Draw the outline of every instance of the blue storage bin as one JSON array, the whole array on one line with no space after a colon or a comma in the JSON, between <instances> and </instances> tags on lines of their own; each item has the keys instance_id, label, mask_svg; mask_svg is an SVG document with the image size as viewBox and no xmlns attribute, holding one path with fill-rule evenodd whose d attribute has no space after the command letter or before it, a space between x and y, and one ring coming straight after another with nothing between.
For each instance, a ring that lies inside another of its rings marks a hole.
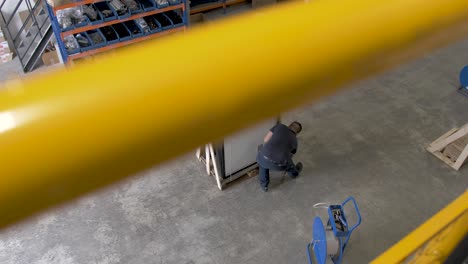
<instances>
[{"instance_id":1,"label":"blue storage bin","mask_svg":"<svg viewBox=\"0 0 468 264\"><path fill-rule=\"evenodd\" d=\"M162 28L162 30L167 30L173 28L173 24L171 20L163 13L158 13L160 14L155 14L153 17L158 21Z\"/></svg>"},{"instance_id":2,"label":"blue storage bin","mask_svg":"<svg viewBox=\"0 0 468 264\"><path fill-rule=\"evenodd\" d=\"M83 15L85 19L83 19L85 20L81 22L74 25L75 28L78 28L86 26L90 24L90 22L87 16L85 15Z\"/></svg>"},{"instance_id":3,"label":"blue storage bin","mask_svg":"<svg viewBox=\"0 0 468 264\"><path fill-rule=\"evenodd\" d=\"M71 55L76 54L80 52L80 49L68 50L69 49L66 50L68 55Z\"/></svg>"},{"instance_id":4,"label":"blue storage bin","mask_svg":"<svg viewBox=\"0 0 468 264\"><path fill-rule=\"evenodd\" d=\"M125 25L130 32L132 36L132 38L138 38L144 35L143 30L135 21L132 20L124 22Z\"/></svg>"},{"instance_id":5,"label":"blue storage bin","mask_svg":"<svg viewBox=\"0 0 468 264\"><path fill-rule=\"evenodd\" d=\"M130 9L130 5L129 3L128 5L126 0L121 0L122 3L127 6L128 10L129 13L133 15L133 14L137 14L143 12L143 9L139 1L137 0L133 0L136 5L137 6L133 6L133 10L131 7Z\"/></svg>"},{"instance_id":6,"label":"blue storage bin","mask_svg":"<svg viewBox=\"0 0 468 264\"><path fill-rule=\"evenodd\" d=\"M117 16L118 19L120 20L130 17L131 15L130 11L128 9L124 12L120 14L119 13L117 10L112 7L112 5L108 4L109 6L112 10Z\"/></svg>"},{"instance_id":7,"label":"blue storage bin","mask_svg":"<svg viewBox=\"0 0 468 264\"><path fill-rule=\"evenodd\" d=\"M89 21L91 25L95 25L103 23L104 19L103 20L103 16L99 10L94 4L89 4L91 5L86 5L89 6L91 8L92 8L97 12L97 16L95 20L92 20L89 16L85 14L88 18Z\"/></svg>"},{"instance_id":8,"label":"blue storage bin","mask_svg":"<svg viewBox=\"0 0 468 264\"><path fill-rule=\"evenodd\" d=\"M69 26L71 27L61 28L62 33L63 32L69 31L75 28L74 26Z\"/></svg>"},{"instance_id":9,"label":"blue storage bin","mask_svg":"<svg viewBox=\"0 0 468 264\"><path fill-rule=\"evenodd\" d=\"M155 0L156 5L158 9L164 8L169 6L169 4L168 0Z\"/></svg>"},{"instance_id":10,"label":"blue storage bin","mask_svg":"<svg viewBox=\"0 0 468 264\"><path fill-rule=\"evenodd\" d=\"M60 10L56 12L57 21L61 31L63 32L71 30L75 28L71 20L67 14L68 10L66 9L62 10ZM67 27L62 27L62 25L63 24L71 24ZM61 24L60 22L62 22L63 23Z\"/></svg>"},{"instance_id":11,"label":"blue storage bin","mask_svg":"<svg viewBox=\"0 0 468 264\"><path fill-rule=\"evenodd\" d=\"M119 37L116 31L111 26L108 26L100 28L101 33L103 34L108 45L116 43L120 42L119 41Z\"/></svg>"},{"instance_id":12,"label":"blue storage bin","mask_svg":"<svg viewBox=\"0 0 468 264\"><path fill-rule=\"evenodd\" d=\"M88 35L89 39L90 39L93 46L93 49L102 47L106 46L107 42L106 39L102 33L99 29L95 29L97 30L91 30L86 32ZM102 41L97 41L100 40Z\"/></svg>"},{"instance_id":13,"label":"blue storage bin","mask_svg":"<svg viewBox=\"0 0 468 264\"><path fill-rule=\"evenodd\" d=\"M79 33L75 35L74 35L77 40L80 47L81 52L89 51L89 50L93 49L92 41L90 39L86 32L81 32L83 33ZM87 40L89 45L87 46L83 45L85 44L80 43L80 38L78 36L80 35Z\"/></svg>"},{"instance_id":14,"label":"blue storage bin","mask_svg":"<svg viewBox=\"0 0 468 264\"><path fill-rule=\"evenodd\" d=\"M79 44L77 43L76 39L73 35L69 35L64 38L64 43L66 51L68 55L72 55L80 52ZM67 43L67 39L71 39L72 38L74 42L78 45L78 48L74 49L68 49L66 43Z\"/></svg>"},{"instance_id":15,"label":"blue storage bin","mask_svg":"<svg viewBox=\"0 0 468 264\"><path fill-rule=\"evenodd\" d=\"M137 0L140 4L142 8L145 12L153 10L157 8L156 4L154 0Z\"/></svg>"},{"instance_id":16,"label":"blue storage bin","mask_svg":"<svg viewBox=\"0 0 468 264\"><path fill-rule=\"evenodd\" d=\"M168 0L169 4L172 5L176 5L181 3L181 0Z\"/></svg>"},{"instance_id":17,"label":"blue storage bin","mask_svg":"<svg viewBox=\"0 0 468 264\"><path fill-rule=\"evenodd\" d=\"M142 30L144 35L147 35L152 34L151 30L147 24L147 23L144 18L138 18L133 20ZM143 24L144 22L144 26Z\"/></svg>"},{"instance_id":18,"label":"blue storage bin","mask_svg":"<svg viewBox=\"0 0 468 264\"><path fill-rule=\"evenodd\" d=\"M162 27L160 23L152 16L146 16L148 17L144 17L144 19L150 28L151 32L151 34L162 31Z\"/></svg>"},{"instance_id":19,"label":"blue storage bin","mask_svg":"<svg viewBox=\"0 0 468 264\"><path fill-rule=\"evenodd\" d=\"M111 26L112 27L113 27L117 34L118 34L120 42L126 41L132 39L131 34L130 32L123 23L119 23Z\"/></svg>"},{"instance_id":20,"label":"blue storage bin","mask_svg":"<svg viewBox=\"0 0 468 264\"><path fill-rule=\"evenodd\" d=\"M178 11L172 10L174 11L169 11L164 13L165 15L169 17L169 18L172 22L174 25L174 27L179 27L184 25L184 23L182 15L177 12Z\"/></svg>"},{"instance_id":21,"label":"blue storage bin","mask_svg":"<svg viewBox=\"0 0 468 264\"><path fill-rule=\"evenodd\" d=\"M108 21L115 20L117 19L117 15L111 7L104 1L105 2L99 2L94 4L95 6L98 10L102 17L104 21Z\"/></svg>"}]
</instances>

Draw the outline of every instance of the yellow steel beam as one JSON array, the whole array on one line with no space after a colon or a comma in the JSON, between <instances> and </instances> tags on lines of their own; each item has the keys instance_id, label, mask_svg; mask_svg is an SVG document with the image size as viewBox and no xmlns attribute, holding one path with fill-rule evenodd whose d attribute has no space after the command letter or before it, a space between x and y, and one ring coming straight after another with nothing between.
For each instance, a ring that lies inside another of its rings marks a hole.
<instances>
[{"instance_id":1,"label":"yellow steel beam","mask_svg":"<svg viewBox=\"0 0 468 264\"><path fill-rule=\"evenodd\" d=\"M453 202L392 247L373 261L372 264L410 263L443 263L444 261L467 234L468 236L468 191L464 191L466 192Z\"/></svg>"},{"instance_id":2,"label":"yellow steel beam","mask_svg":"<svg viewBox=\"0 0 468 264\"><path fill-rule=\"evenodd\" d=\"M117 55L91 64L79 65L71 71L58 71L10 88L0 94L0 228L48 207L58 204L126 177L136 172L172 158L198 146L295 106L330 94L351 81L359 79L467 35L468 0L400 0L386 1L364 0L317 0L307 4L295 3L246 15L196 29L186 34L146 43L121 52Z\"/></svg>"}]
</instances>

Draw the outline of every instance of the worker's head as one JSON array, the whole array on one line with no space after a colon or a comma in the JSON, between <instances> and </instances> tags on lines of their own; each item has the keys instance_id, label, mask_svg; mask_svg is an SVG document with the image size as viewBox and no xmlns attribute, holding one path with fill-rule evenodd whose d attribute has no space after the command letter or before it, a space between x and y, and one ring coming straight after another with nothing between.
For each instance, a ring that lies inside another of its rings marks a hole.
<instances>
[{"instance_id":1,"label":"worker's head","mask_svg":"<svg viewBox=\"0 0 468 264\"><path fill-rule=\"evenodd\" d=\"M299 134L301 132L302 128L302 127L301 123L300 123L296 121L292 122L289 126L289 129L295 133L295 134Z\"/></svg>"}]
</instances>

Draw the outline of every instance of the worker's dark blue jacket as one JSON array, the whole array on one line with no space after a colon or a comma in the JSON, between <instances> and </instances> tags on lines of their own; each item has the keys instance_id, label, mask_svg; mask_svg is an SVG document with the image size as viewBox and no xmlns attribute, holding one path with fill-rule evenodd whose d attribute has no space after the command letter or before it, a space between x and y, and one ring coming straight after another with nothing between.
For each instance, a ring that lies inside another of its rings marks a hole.
<instances>
[{"instance_id":1,"label":"worker's dark blue jacket","mask_svg":"<svg viewBox=\"0 0 468 264\"><path fill-rule=\"evenodd\" d=\"M257 157L257 161L260 166L267 168L275 167L279 169L278 167L285 167L292 163L292 156L296 153L297 149L297 141L296 134L288 128L289 127L283 124L278 124L269 130L273 133L273 134L269 141L265 143L259 150Z\"/></svg>"}]
</instances>

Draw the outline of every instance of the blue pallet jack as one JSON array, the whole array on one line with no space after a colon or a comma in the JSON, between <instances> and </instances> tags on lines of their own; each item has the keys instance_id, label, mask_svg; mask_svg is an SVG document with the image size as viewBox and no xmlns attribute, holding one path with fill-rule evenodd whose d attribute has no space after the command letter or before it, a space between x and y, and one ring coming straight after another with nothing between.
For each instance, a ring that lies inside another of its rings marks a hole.
<instances>
[{"instance_id":1,"label":"blue pallet jack","mask_svg":"<svg viewBox=\"0 0 468 264\"><path fill-rule=\"evenodd\" d=\"M468 66L465 66L461 71L459 77L461 86L460 87L458 90L461 94L468 97Z\"/></svg>"},{"instance_id":2,"label":"blue pallet jack","mask_svg":"<svg viewBox=\"0 0 468 264\"><path fill-rule=\"evenodd\" d=\"M352 233L361 223L361 216L356 202L353 197L348 197L342 204L336 205L326 205L329 219L325 227L320 217L315 217L313 224L312 242L307 245L307 252L309 264L326 264L328 258L329 256L334 264L340 264L342 260L344 251ZM357 222L350 228L344 211L344 206L350 201L354 203L355 212L357 216ZM320 206L325 204L316 204Z\"/></svg>"}]
</instances>

